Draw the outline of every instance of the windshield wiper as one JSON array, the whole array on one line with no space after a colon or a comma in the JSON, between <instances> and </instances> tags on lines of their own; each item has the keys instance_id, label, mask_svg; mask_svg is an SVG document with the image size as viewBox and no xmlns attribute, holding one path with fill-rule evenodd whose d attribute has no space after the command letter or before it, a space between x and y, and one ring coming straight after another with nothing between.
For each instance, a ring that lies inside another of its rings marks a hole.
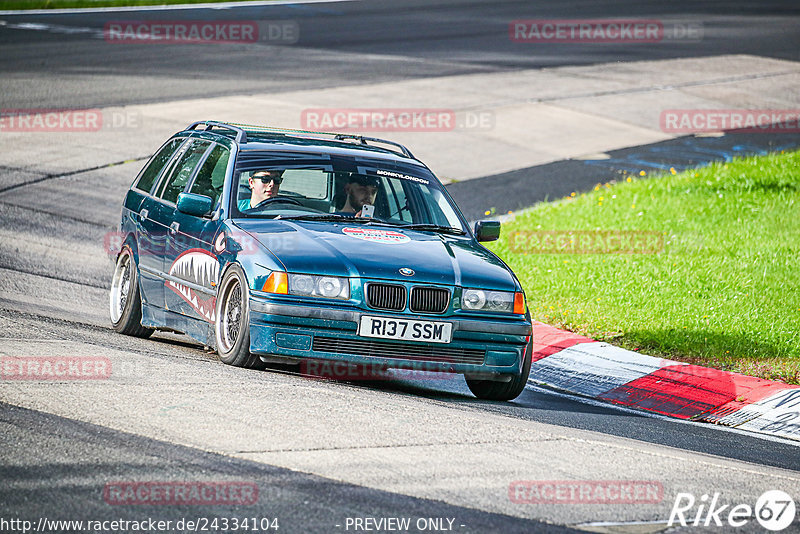
<instances>
[{"instance_id":1,"label":"windshield wiper","mask_svg":"<svg viewBox=\"0 0 800 534\"><path fill-rule=\"evenodd\" d=\"M281 220L306 220L329 221L349 220L353 220L355 218L342 215L334 214L307 214L309 215L288 216L284 217L279 215L277 218Z\"/></svg>"},{"instance_id":2,"label":"windshield wiper","mask_svg":"<svg viewBox=\"0 0 800 534\"><path fill-rule=\"evenodd\" d=\"M405 225L402 225L401 228L427 231L431 231L456 235L465 235L465 232L462 230L454 227L437 225L435 224L409 224Z\"/></svg>"},{"instance_id":3,"label":"windshield wiper","mask_svg":"<svg viewBox=\"0 0 800 534\"><path fill-rule=\"evenodd\" d=\"M394 223L375 218L359 217L355 217L330 213L332 214L314 214L283 217L279 216L279 220L299 220L322 221L343 221L368 225L388 226L403 229L409 229L427 231L431 231L456 235L465 235L464 231L460 229L452 227L433 224L410 224Z\"/></svg>"}]
</instances>

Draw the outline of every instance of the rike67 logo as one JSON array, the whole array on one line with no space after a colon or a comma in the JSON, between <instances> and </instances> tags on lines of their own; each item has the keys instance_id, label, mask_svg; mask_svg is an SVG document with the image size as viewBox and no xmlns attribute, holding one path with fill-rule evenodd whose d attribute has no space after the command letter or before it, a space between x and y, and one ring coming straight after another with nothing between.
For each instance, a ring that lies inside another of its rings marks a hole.
<instances>
[{"instance_id":1,"label":"rike67 logo","mask_svg":"<svg viewBox=\"0 0 800 534\"><path fill-rule=\"evenodd\" d=\"M794 523L796 512L796 504L790 495L780 490L769 490L762 494L756 501L754 509L750 504L745 503L734 505L728 504L720 505L720 493L715 493L711 496L704 494L698 500L691 493L677 493L667 526L730 527L742 527L750 523L754 519L765 529L776 532L784 530Z\"/></svg>"}]
</instances>

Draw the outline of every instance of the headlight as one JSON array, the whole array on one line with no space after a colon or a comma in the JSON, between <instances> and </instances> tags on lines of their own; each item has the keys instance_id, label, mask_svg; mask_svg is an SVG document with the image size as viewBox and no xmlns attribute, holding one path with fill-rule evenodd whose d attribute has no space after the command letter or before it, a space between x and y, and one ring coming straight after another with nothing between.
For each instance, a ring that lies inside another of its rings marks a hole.
<instances>
[{"instance_id":1,"label":"headlight","mask_svg":"<svg viewBox=\"0 0 800 534\"><path fill-rule=\"evenodd\" d=\"M462 295L462 308L472 310L480 310L484 308L486 304L486 295L484 291L480 290L466 289Z\"/></svg>"},{"instance_id":2,"label":"headlight","mask_svg":"<svg viewBox=\"0 0 800 534\"><path fill-rule=\"evenodd\" d=\"M345 299L350 299L349 278L340 277L320 276L290 273L288 276L288 293L293 295Z\"/></svg>"},{"instance_id":3,"label":"headlight","mask_svg":"<svg viewBox=\"0 0 800 534\"><path fill-rule=\"evenodd\" d=\"M520 292L515 293L498 291L488 291L476 289L464 289L462 293L461 302L461 306L463 310L525 314L525 308L524 295Z\"/></svg>"},{"instance_id":4,"label":"headlight","mask_svg":"<svg viewBox=\"0 0 800 534\"><path fill-rule=\"evenodd\" d=\"M312 295L315 288L314 277L308 275L292 274L290 277L290 282L293 294L308 295Z\"/></svg>"}]
</instances>

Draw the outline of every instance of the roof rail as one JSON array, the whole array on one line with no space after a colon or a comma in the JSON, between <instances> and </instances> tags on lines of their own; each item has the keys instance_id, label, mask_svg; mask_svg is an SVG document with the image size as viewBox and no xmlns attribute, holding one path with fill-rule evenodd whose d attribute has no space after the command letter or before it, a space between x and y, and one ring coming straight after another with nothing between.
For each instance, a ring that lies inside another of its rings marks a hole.
<instances>
[{"instance_id":1,"label":"roof rail","mask_svg":"<svg viewBox=\"0 0 800 534\"><path fill-rule=\"evenodd\" d=\"M194 130L198 125L202 125L206 126L203 131L209 131L213 128L216 127L232 131L236 133L236 143L243 144L247 143L247 135L244 129L243 129L231 124L217 121L200 121L190 124L185 130Z\"/></svg>"},{"instance_id":2,"label":"roof rail","mask_svg":"<svg viewBox=\"0 0 800 534\"><path fill-rule=\"evenodd\" d=\"M405 156L416 160L408 148L401 144L396 142L378 138L352 134L328 134L330 135L334 135L337 140L353 139L361 142L361 144L368 145L367 141L381 143L391 145L399 148Z\"/></svg>"},{"instance_id":3,"label":"roof rail","mask_svg":"<svg viewBox=\"0 0 800 534\"><path fill-rule=\"evenodd\" d=\"M237 128L245 128L249 130L258 130L268 132L273 132L296 137L317 138L324 139L318 136L331 136L336 140L342 141L350 139L360 142L361 144L369 146L368 142L385 144L390 145L399 149L401 154L412 159L416 159L408 148L401 144L396 142L378 138L370 137L354 134L349 134L330 132L304 130L253 125L237 123L229 123L225 125ZM303 134L313 134L311 135L301 135Z\"/></svg>"}]
</instances>

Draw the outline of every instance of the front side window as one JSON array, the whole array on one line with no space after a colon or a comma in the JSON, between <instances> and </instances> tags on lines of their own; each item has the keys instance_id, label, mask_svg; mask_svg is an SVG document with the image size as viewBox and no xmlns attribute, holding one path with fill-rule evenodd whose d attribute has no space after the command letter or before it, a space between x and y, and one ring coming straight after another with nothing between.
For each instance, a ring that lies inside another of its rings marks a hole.
<instances>
[{"instance_id":1,"label":"front side window","mask_svg":"<svg viewBox=\"0 0 800 534\"><path fill-rule=\"evenodd\" d=\"M211 143L208 141L194 139L185 148L182 154L170 171L170 174L162 182L161 188L157 196L168 202L175 203L179 193L183 192L197 165L202 158Z\"/></svg>"},{"instance_id":2,"label":"front side window","mask_svg":"<svg viewBox=\"0 0 800 534\"><path fill-rule=\"evenodd\" d=\"M185 140L185 138L177 138L169 141L151 158L145 168L142 172L135 186L138 189L144 192L149 193L152 187L162 170L176 150Z\"/></svg>"},{"instance_id":3,"label":"front side window","mask_svg":"<svg viewBox=\"0 0 800 534\"><path fill-rule=\"evenodd\" d=\"M428 216L432 223L438 225L450 225L452 221L458 219L453 206L441 190L437 188L432 188L425 186L420 186L419 190L424 198L424 203L429 211Z\"/></svg>"}]
</instances>

